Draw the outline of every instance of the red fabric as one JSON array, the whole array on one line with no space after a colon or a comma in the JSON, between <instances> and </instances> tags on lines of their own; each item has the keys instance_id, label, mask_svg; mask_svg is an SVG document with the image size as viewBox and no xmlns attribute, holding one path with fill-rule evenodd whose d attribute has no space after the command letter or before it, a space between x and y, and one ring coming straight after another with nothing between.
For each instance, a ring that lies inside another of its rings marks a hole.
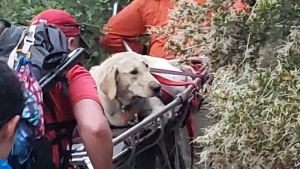
<instances>
[{"instance_id":1,"label":"red fabric","mask_svg":"<svg viewBox=\"0 0 300 169\"><path fill-rule=\"evenodd\" d=\"M161 99L162 100L164 104L167 104L173 101L174 97L165 91L163 90L162 89L160 93Z\"/></svg>"},{"instance_id":2,"label":"red fabric","mask_svg":"<svg viewBox=\"0 0 300 169\"><path fill-rule=\"evenodd\" d=\"M158 75L155 74L151 74L162 84L173 86L183 86L192 85L196 88L194 89L198 89L198 87L196 83L192 81L184 82L178 81L174 81L170 80Z\"/></svg>"},{"instance_id":3,"label":"red fabric","mask_svg":"<svg viewBox=\"0 0 300 169\"><path fill-rule=\"evenodd\" d=\"M186 120L186 124L187 130L189 137L195 139L197 136L196 131L194 125L194 119L191 113L189 112L188 111L189 115L188 118ZM172 96L163 90L161 90L161 98L164 104L168 104L173 101L173 96ZM193 105L193 103L191 103L191 107L197 105ZM194 99L193 100L194 102Z\"/></svg>"},{"instance_id":4,"label":"red fabric","mask_svg":"<svg viewBox=\"0 0 300 169\"><path fill-rule=\"evenodd\" d=\"M48 9L50 10L46 10L37 15L30 21L30 25L36 25L40 23L51 24L53 24L60 28L67 38L68 37L80 36L80 31L79 26L75 19L74 19L72 15L62 10L54 9ZM75 26L66 26L66 24L71 24Z\"/></svg>"},{"instance_id":5,"label":"red fabric","mask_svg":"<svg viewBox=\"0 0 300 169\"><path fill-rule=\"evenodd\" d=\"M67 73L67 77L69 81L68 91L68 95L67 99L61 92L62 87L60 83L58 83L51 89L49 93L54 103L54 111L56 112L57 120L62 121L75 120L73 110L73 106L81 100L84 99L93 99L101 105L101 102L98 95L96 85L92 77L86 68L80 65L76 65ZM53 160L55 164L59 164L58 146L53 146ZM48 110L45 106L45 119L46 123L50 123L54 121L53 120L50 115ZM55 134L53 131L45 134L51 140L55 139ZM63 146L66 147L68 143L67 140L63 140Z\"/></svg>"},{"instance_id":6,"label":"red fabric","mask_svg":"<svg viewBox=\"0 0 300 169\"><path fill-rule=\"evenodd\" d=\"M161 83L166 85L175 86L179 86L194 85L195 88L199 88L198 87L194 82L179 82L170 80L154 74L152 75ZM194 125L194 119L190 112L189 111L189 116L186 122L187 129L189 137L195 139L197 136ZM161 92L161 96L164 103L167 104L171 102L172 100L172 96L166 92L162 90ZM195 99L193 99L190 106L196 106L199 104L195 104Z\"/></svg>"},{"instance_id":7,"label":"red fabric","mask_svg":"<svg viewBox=\"0 0 300 169\"><path fill-rule=\"evenodd\" d=\"M188 134L191 138L195 139L197 136L194 125L194 119L192 115L193 114L189 114L189 116L187 120L187 125L186 123L187 127Z\"/></svg>"}]
</instances>

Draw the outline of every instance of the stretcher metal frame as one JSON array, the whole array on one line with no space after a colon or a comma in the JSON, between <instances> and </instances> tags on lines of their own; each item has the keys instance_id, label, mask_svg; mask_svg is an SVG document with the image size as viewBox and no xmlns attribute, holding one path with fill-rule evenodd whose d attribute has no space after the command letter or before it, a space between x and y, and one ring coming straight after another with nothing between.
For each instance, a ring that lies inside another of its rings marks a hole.
<instances>
[{"instance_id":1,"label":"stretcher metal frame","mask_svg":"<svg viewBox=\"0 0 300 169\"><path fill-rule=\"evenodd\" d=\"M114 150L113 161L113 169L123 169L134 166L135 157L144 151L153 146L158 145L161 150L166 165L170 169L172 169L167 151L163 141L163 136L166 130L174 130L175 143L178 142L179 136L179 130L184 124L185 119L187 118L189 114L188 109L193 98L196 89L194 85L189 85L183 92L176 95L173 101L168 104L160 111L156 113L151 114L139 123L123 132L119 135L113 139ZM71 164L77 169L94 169L87 154L84 148L83 144L75 144L72 149L73 149ZM178 144L175 144L175 168L179 169L179 149ZM197 91L202 88L202 81L199 77L194 80L198 87ZM172 115L166 124L163 116L171 112ZM118 6L118 2L115 2L113 9L113 15L116 15ZM124 40L123 43L127 51L132 51L128 44ZM148 139L153 139L152 143L147 145L142 144ZM147 134L143 133L147 130Z\"/></svg>"},{"instance_id":2,"label":"stretcher metal frame","mask_svg":"<svg viewBox=\"0 0 300 169\"><path fill-rule=\"evenodd\" d=\"M183 92L178 94L173 101L168 104L159 112L150 115L142 121L134 126L130 128L113 139L113 144L115 148L123 145L122 150L113 156L113 168L118 169L123 167L134 161L134 157L149 148L158 144L163 153L164 159L167 165L171 169L169 158L165 149L164 143L162 142L162 138L165 130L174 130L175 136L175 143L178 138L179 134L179 128L181 128L185 119L186 119L189 112L186 109L193 98L193 92L195 91L195 87L193 85L189 85ZM86 151L81 147L82 150L76 150L72 155L72 159L71 164L72 164L79 169L94 169L89 159ZM162 117L170 111L172 112L172 116L168 122L168 124L166 124ZM152 139L154 140L151 145L142 145L146 139ZM193 81L198 85L199 89L202 86L201 81L198 77ZM142 131L146 131L150 131L145 136L139 137ZM179 169L179 162L177 158L175 158L176 169ZM175 156L178 157L178 147L174 146L176 151ZM125 142L130 143L129 147L124 145Z\"/></svg>"}]
</instances>

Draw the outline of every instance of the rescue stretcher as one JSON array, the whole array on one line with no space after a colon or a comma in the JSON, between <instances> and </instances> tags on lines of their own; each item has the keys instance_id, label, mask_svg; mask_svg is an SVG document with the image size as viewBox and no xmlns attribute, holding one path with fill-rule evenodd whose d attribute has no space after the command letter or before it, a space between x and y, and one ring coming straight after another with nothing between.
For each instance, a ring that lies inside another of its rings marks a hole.
<instances>
[{"instance_id":1,"label":"rescue stretcher","mask_svg":"<svg viewBox=\"0 0 300 169\"><path fill-rule=\"evenodd\" d=\"M166 166L170 169L172 169L166 148L163 138L165 131L173 130L174 132L175 143L178 142L179 136L179 129L185 125L186 120L189 116L189 107L193 101L200 101L199 96L195 94L201 89L205 81L205 73L202 77L194 77L193 85L189 85L183 92L176 95L173 100L169 103L159 112L150 115L140 122L132 127L120 129L112 129L113 137L113 169L135 168L130 166L134 166L136 156L154 145L158 145L161 150ZM73 153L72 154L71 163L75 169L93 169L93 167L82 143L74 141L72 148ZM175 144L175 168L179 169L179 149L178 144ZM165 115L170 112L172 114L167 123L166 122L163 117ZM115 15L117 11L118 3L114 3L114 10L113 14ZM130 47L123 41L127 51L131 51ZM159 71L158 69L153 71Z\"/></svg>"},{"instance_id":2,"label":"rescue stretcher","mask_svg":"<svg viewBox=\"0 0 300 169\"><path fill-rule=\"evenodd\" d=\"M194 96L195 87L191 85L186 88L185 91L177 95L173 101L165 106L161 111L155 114L152 114L142 121L134 126L123 131L119 131L113 130L114 139L113 140L114 149L113 150L113 168L116 169L122 168L130 163L134 162L134 157L138 155L142 152L154 145L159 145L159 146L163 153L164 159L167 165L171 169L170 164L168 164L169 158L167 155L164 144L162 141L163 136L165 131L170 130L174 130L175 138L175 142L178 142L179 130L182 126L189 113L186 108L188 107ZM72 155L72 159L71 164L73 164L76 169L93 169L84 147L81 143L73 144L73 150L75 151ZM172 111L172 116L166 125L162 119L163 115L167 113L168 111ZM197 78L193 81L200 87L202 86L201 79ZM175 146L175 156L178 156L178 148L179 147ZM150 144L143 144L147 139L152 140ZM175 158L176 164L177 168L179 168L179 162L177 158Z\"/></svg>"}]
</instances>

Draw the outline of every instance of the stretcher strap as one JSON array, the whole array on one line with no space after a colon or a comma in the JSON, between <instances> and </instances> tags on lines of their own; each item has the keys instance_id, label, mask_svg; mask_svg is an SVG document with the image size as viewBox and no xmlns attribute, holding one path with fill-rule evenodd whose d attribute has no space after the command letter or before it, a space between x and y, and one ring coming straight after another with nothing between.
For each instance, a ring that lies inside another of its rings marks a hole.
<instances>
[{"instance_id":1,"label":"stretcher strap","mask_svg":"<svg viewBox=\"0 0 300 169\"><path fill-rule=\"evenodd\" d=\"M193 139L195 139L197 136L194 125L194 119L192 115L193 114L189 114L189 116L187 120L186 125L189 137Z\"/></svg>"},{"instance_id":2,"label":"stretcher strap","mask_svg":"<svg viewBox=\"0 0 300 169\"><path fill-rule=\"evenodd\" d=\"M173 81L160 76L155 74L152 74L159 82L165 85L176 86L182 86L193 85L197 91L198 87L196 83L192 81L186 82ZM188 133L191 138L195 138L197 137L194 126L194 120L192 115L190 114L187 120L187 127ZM193 101L196 101L193 99L191 106L195 106Z\"/></svg>"},{"instance_id":3,"label":"stretcher strap","mask_svg":"<svg viewBox=\"0 0 300 169\"><path fill-rule=\"evenodd\" d=\"M197 91L198 87L198 86L195 82L191 81L185 82L180 81L176 81L170 80L158 75L154 74L151 74L162 84L172 86L184 86L193 85Z\"/></svg>"}]
</instances>

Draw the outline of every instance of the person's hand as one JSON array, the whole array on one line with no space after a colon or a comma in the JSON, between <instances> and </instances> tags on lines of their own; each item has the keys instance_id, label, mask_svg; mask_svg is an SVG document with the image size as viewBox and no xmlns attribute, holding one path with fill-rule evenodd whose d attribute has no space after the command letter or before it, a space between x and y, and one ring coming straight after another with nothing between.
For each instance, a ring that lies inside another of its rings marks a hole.
<instances>
[{"instance_id":1,"label":"person's hand","mask_svg":"<svg viewBox=\"0 0 300 169\"><path fill-rule=\"evenodd\" d=\"M16 128L20 118L20 116L15 116L15 117L11 119L8 123L4 125L2 129L0 131L0 159L6 160L11 151L13 145L15 141L16 135Z\"/></svg>"}]
</instances>

